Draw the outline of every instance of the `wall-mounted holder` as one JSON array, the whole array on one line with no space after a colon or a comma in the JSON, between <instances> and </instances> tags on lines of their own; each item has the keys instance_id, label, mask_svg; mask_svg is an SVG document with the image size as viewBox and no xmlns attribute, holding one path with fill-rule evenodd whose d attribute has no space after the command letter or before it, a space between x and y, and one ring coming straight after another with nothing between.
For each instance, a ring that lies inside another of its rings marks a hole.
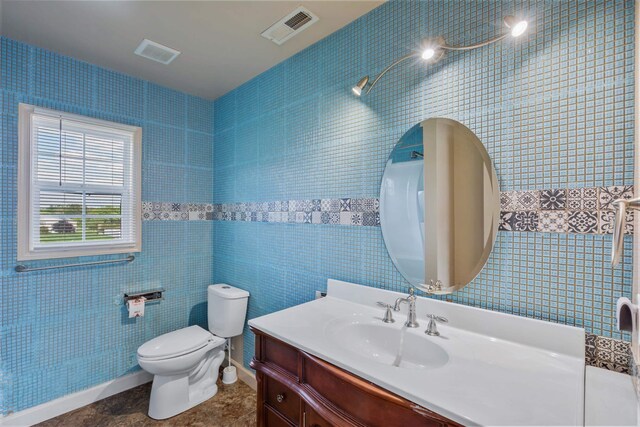
<instances>
[{"instance_id":1,"label":"wall-mounted holder","mask_svg":"<svg viewBox=\"0 0 640 427\"><path fill-rule=\"evenodd\" d=\"M158 302L164 300L164 296L165 288L157 288L159 289L149 290L133 293L125 293L123 299L125 306L127 301L135 299L140 297L144 297L146 303L154 302Z\"/></svg>"},{"instance_id":2,"label":"wall-mounted holder","mask_svg":"<svg viewBox=\"0 0 640 427\"><path fill-rule=\"evenodd\" d=\"M616 311L617 329L620 331L634 332L637 326L638 311L639 309L638 305L634 304L626 297L623 297L618 299L616 306Z\"/></svg>"},{"instance_id":3,"label":"wall-mounted holder","mask_svg":"<svg viewBox=\"0 0 640 427\"><path fill-rule=\"evenodd\" d=\"M611 257L611 263L613 267L617 266L621 258L624 246L624 239L623 239L626 226L626 214L628 209L636 210L640 210L640 197L630 199L618 199L612 202L612 204L616 209L616 214L614 218L613 231L613 237Z\"/></svg>"}]
</instances>

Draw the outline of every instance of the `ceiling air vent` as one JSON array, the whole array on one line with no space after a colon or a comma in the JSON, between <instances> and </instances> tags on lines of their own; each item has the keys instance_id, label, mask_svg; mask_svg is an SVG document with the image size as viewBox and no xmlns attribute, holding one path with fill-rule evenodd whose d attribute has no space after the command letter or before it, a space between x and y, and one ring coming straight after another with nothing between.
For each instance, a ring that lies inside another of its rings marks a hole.
<instances>
[{"instance_id":1,"label":"ceiling air vent","mask_svg":"<svg viewBox=\"0 0 640 427\"><path fill-rule=\"evenodd\" d=\"M281 45L295 35L301 32L319 20L319 18L307 9L303 7L299 7L292 12L270 27L261 34L263 37L272 41L277 45Z\"/></svg>"},{"instance_id":2,"label":"ceiling air vent","mask_svg":"<svg viewBox=\"0 0 640 427\"><path fill-rule=\"evenodd\" d=\"M134 53L145 58L164 64L170 64L181 52L147 39L144 39L136 49Z\"/></svg>"}]
</instances>

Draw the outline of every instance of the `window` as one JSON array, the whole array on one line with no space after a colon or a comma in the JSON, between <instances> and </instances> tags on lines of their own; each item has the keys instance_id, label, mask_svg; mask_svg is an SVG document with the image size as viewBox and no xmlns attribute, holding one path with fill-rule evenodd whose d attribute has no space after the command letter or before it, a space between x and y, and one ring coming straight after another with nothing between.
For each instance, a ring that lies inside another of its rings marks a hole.
<instances>
[{"instance_id":1,"label":"window","mask_svg":"<svg viewBox=\"0 0 640 427\"><path fill-rule=\"evenodd\" d=\"M20 116L18 188L18 260L27 260L135 252L141 249L141 215L140 211L141 129L134 127L46 109L20 103Z\"/></svg>"}]
</instances>

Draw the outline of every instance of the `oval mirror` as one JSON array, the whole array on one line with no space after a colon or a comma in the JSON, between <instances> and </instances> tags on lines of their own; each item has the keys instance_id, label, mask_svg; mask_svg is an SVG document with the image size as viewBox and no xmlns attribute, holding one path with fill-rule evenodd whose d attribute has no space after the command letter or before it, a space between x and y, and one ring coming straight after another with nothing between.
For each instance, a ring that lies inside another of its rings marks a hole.
<instances>
[{"instance_id":1,"label":"oval mirror","mask_svg":"<svg viewBox=\"0 0 640 427\"><path fill-rule=\"evenodd\" d=\"M500 209L498 180L490 158L483 144L472 131L457 121L443 118L431 118L416 125L407 131L395 146L387 162L383 175L380 194L380 218L383 237L389 254L400 273L414 286L429 293L441 294L450 293L465 286L477 276L484 266L494 245L498 229Z\"/></svg>"}]
</instances>

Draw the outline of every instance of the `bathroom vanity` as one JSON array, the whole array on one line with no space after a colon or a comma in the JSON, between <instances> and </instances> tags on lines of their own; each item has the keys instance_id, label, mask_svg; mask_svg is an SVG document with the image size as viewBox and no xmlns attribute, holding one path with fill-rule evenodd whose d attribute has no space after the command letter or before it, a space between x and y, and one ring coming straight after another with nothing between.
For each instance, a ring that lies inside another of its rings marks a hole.
<instances>
[{"instance_id":1,"label":"bathroom vanity","mask_svg":"<svg viewBox=\"0 0 640 427\"><path fill-rule=\"evenodd\" d=\"M312 355L298 349L253 328L256 338L256 352L252 367L257 371L258 387L258 426L301 426L314 427L337 426L390 426L394 425L417 426L458 426L459 424L352 374Z\"/></svg>"},{"instance_id":2,"label":"bathroom vanity","mask_svg":"<svg viewBox=\"0 0 640 427\"><path fill-rule=\"evenodd\" d=\"M251 320L249 324L256 335L256 347L252 367L256 370L258 382L258 426L410 426L437 425L583 425L584 393L584 333L582 329L514 316L421 297L416 302L418 328L405 327L406 309L394 315L395 323L383 323L385 310L377 305L378 301L390 303L404 294L330 280L327 297ZM448 319L448 323L438 324L439 336L427 336L428 313Z\"/></svg>"}]
</instances>

